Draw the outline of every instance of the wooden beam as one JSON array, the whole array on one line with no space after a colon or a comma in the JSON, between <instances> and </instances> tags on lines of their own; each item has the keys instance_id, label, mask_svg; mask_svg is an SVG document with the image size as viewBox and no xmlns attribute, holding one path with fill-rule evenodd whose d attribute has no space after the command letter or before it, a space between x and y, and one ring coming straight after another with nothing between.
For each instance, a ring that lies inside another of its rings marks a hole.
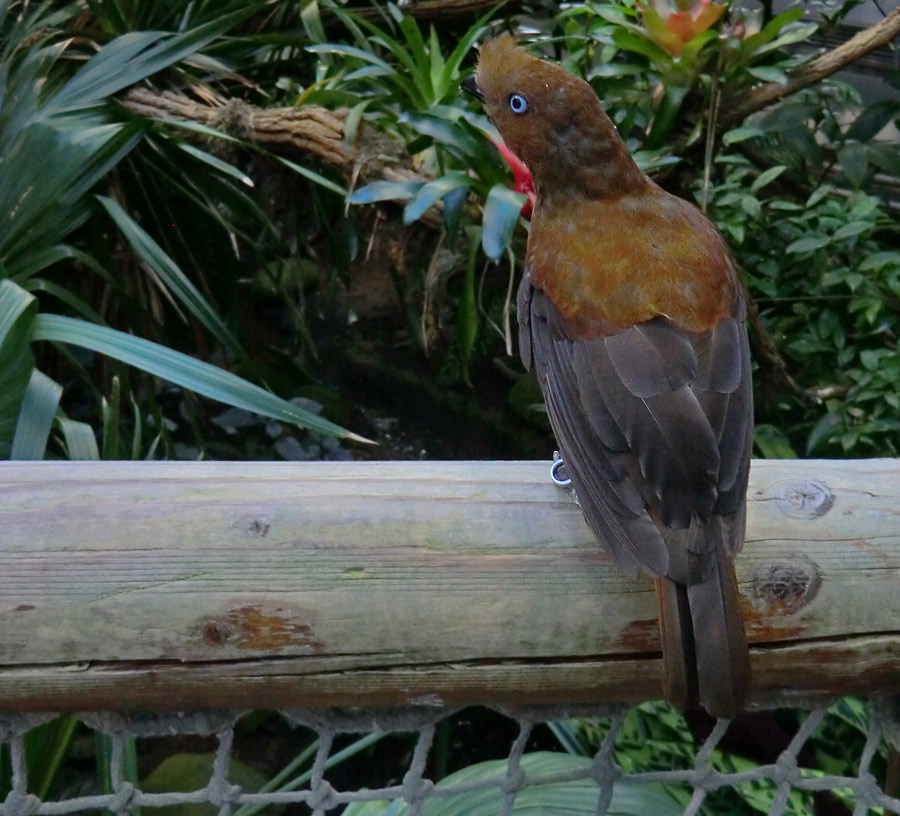
<instances>
[{"instance_id":1,"label":"wooden beam","mask_svg":"<svg viewBox=\"0 0 900 816\"><path fill-rule=\"evenodd\" d=\"M629 701L661 697L661 676L655 600L650 581L625 579L591 536L571 495L549 483L547 462L234 463L7 462L0 464L0 711L417 705ZM748 542L737 563L754 668L755 701L768 701L772 694L900 691L900 461L864 461L756 461L750 478Z\"/></svg>"}]
</instances>

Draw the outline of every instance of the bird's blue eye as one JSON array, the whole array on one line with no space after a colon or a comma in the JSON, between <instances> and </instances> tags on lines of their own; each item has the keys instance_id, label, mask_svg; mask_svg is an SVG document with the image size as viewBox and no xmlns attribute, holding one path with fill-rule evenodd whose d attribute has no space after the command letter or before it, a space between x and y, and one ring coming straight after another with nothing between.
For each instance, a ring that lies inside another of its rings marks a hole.
<instances>
[{"instance_id":1,"label":"bird's blue eye","mask_svg":"<svg viewBox=\"0 0 900 816\"><path fill-rule=\"evenodd\" d=\"M524 96L515 92L509 98L509 106L513 113L518 114L522 114L528 111L528 103Z\"/></svg>"}]
</instances>

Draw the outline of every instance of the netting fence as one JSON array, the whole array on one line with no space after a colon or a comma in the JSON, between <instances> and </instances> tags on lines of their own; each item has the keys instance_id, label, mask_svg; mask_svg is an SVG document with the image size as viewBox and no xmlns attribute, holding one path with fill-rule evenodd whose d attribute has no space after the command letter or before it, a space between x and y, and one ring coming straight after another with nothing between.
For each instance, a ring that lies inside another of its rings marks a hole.
<instances>
[{"instance_id":1,"label":"netting fence","mask_svg":"<svg viewBox=\"0 0 900 816\"><path fill-rule=\"evenodd\" d=\"M77 715L88 728L105 735L109 744L108 793L91 793L43 801L31 792L26 746L28 735L53 715L24 714L0 716L0 735L8 763L9 792L0 807L1 816L48 816L101 811L127 815L137 809L192 805L209 805L222 816L249 815L260 811L323 814L509 814L516 813L687 814L739 812L733 801L721 795L725 791L743 791L742 802L758 812L774 814L900 813L900 800L885 789L894 786L895 757L900 741L900 721L893 701L881 697L848 709L839 702L791 710L797 728L769 763L735 763L723 748L730 740L746 738L746 723L718 721L681 768L636 771L621 738L637 709L617 706L584 708L534 707L500 709L515 734L504 756L451 774L436 783L431 776L436 735L455 715L445 710L415 709L363 712L329 710L281 712L300 745L306 746L310 766L303 772L283 774L277 789L247 790L229 775L240 714L232 712L126 715L106 713ZM128 744L154 737L183 738L189 735L205 735L214 743L208 778L201 788L149 793L127 777ZM384 734L403 735L408 746L403 769L391 768L380 783L365 773L366 785L337 784L330 773L341 764L340 741L363 733L374 741ZM824 735L834 718L859 730L862 745L854 773L832 774L804 764L818 753L808 749L811 740L827 745ZM595 741L591 754L579 749L571 737L575 723L594 731ZM561 742L556 752L531 750L538 732L545 727Z\"/></svg>"}]
</instances>

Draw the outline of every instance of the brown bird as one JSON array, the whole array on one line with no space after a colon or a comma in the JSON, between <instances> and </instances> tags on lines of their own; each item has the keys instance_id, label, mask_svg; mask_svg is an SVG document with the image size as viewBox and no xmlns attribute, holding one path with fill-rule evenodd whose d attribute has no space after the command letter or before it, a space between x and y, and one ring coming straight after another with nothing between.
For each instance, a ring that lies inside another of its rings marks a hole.
<instances>
[{"instance_id":1,"label":"brown bird","mask_svg":"<svg viewBox=\"0 0 900 816\"><path fill-rule=\"evenodd\" d=\"M695 206L662 190L637 167L590 85L556 65L531 57L506 35L482 46L475 78L467 81L509 147L533 173L536 195L518 304L520 354L526 367L535 369L555 435L587 523L624 571L632 575L641 569L656 579L667 698L683 708L700 705L715 716L732 717L742 709L750 681L749 659L732 559L743 545L753 421L750 361L743 292L734 263L720 233Z\"/></svg>"}]
</instances>

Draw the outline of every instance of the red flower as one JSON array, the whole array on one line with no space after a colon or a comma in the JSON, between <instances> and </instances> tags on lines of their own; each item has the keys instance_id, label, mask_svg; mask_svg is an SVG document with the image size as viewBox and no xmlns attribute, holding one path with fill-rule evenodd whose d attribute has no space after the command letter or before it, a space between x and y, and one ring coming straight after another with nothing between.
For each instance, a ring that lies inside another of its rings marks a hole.
<instances>
[{"instance_id":1,"label":"red flower","mask_svg":"<svg viewBox=\"0 0 900 816\"><path fill-rule=\"evenodd\" d=\"M679 56L685 45L698 35L708 29L718 20L725 8L724 4L714 4L709 0L674 0L674 7L669 0L649 0L649 5L639 4L643 14L643 20L648 37L671 56Z\"/></svg>"}]
</instances>

